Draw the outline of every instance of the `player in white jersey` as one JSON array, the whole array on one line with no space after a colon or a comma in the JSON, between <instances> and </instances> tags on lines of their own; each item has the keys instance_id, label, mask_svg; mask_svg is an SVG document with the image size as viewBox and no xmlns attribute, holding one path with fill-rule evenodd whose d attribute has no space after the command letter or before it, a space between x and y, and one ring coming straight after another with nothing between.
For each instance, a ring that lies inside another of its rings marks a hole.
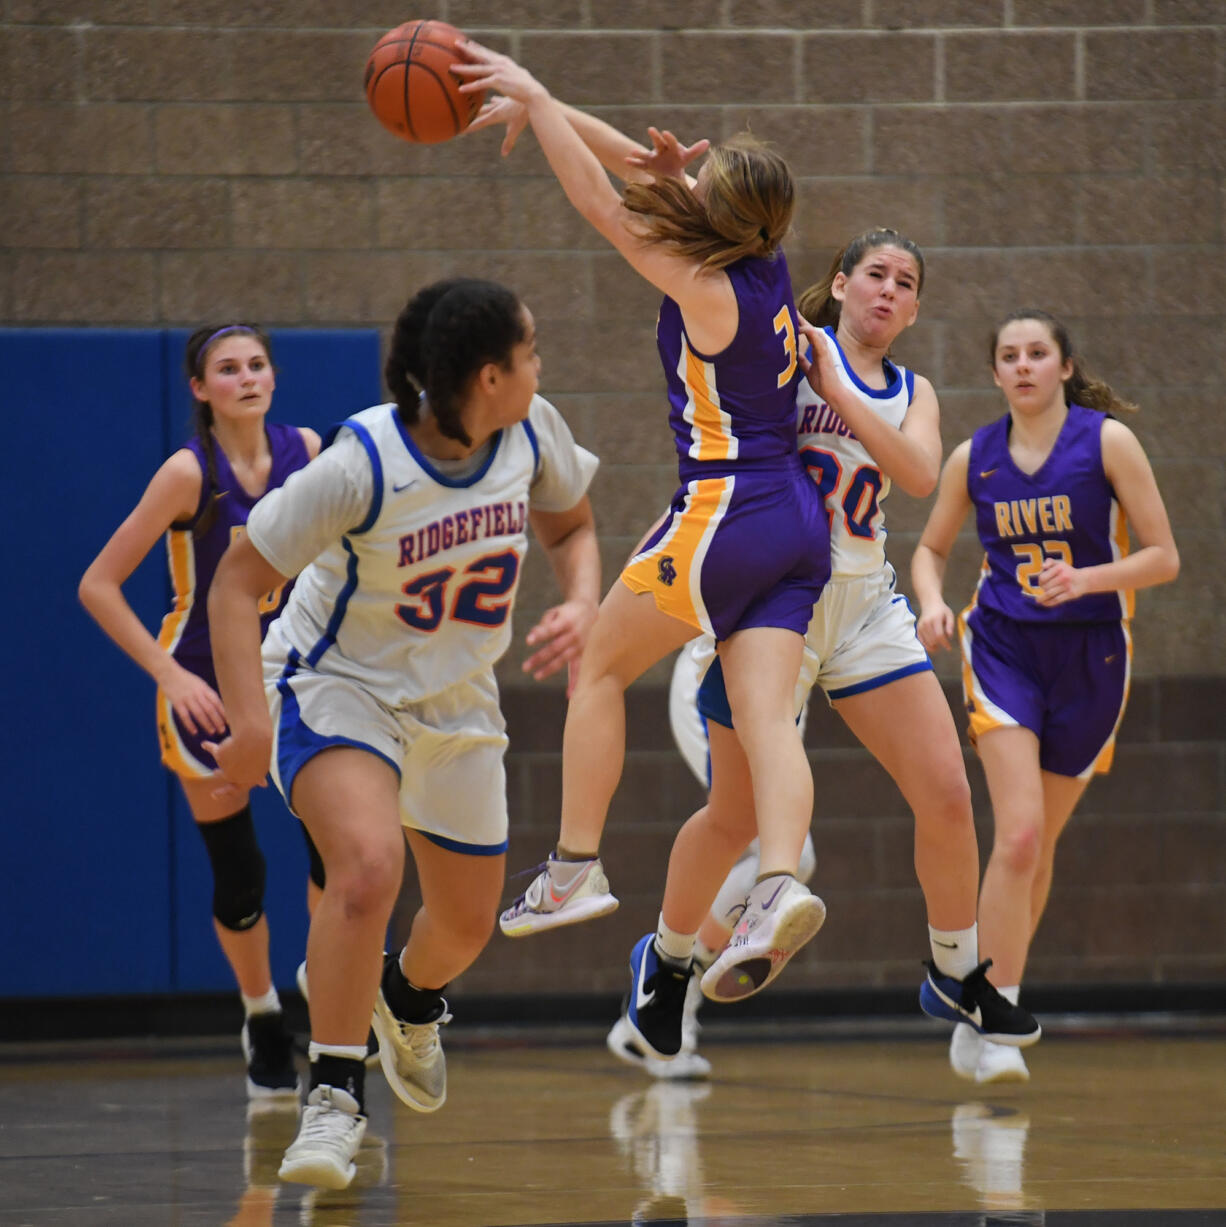
<instances>
[{"instance_id":1,"label":"player in white jersey","mask_svg":"<svg viewBox=\"0 0 1226 1227\"><path fill-rule=\"evenodd\" d=\"M491 936L504 876L507 822L503 758L506 740L493 667L511 641L510 617L530 523L548 555L565 597L527 635L539 649L526 665L539 678L576 663L599 602L599 560L587 489L598 462L575 442L558 411L536 394L539 374L532 317L511 291L489 282L454 279L425 288L411 300L396 322L385 373L396 402L367 409L338 426L327 449L249 519L247 537L227 551L210 600L218 678L233 734L214 751L222 774L235 787L258 785L268 772L317 842L327 881L312 918L308 944L311 1087L300 1129L281 1166L282 1179L346 1188L365 1126L363 1060L372 1010L385 1074L397 1097L420 1112L436 1111L447 1094L439 1025L451 1018L441 991L473 962ZM403 951L384 960L382 947L404 867L404 826L424 899ZM295 590L263 651L263 687L254 622L257 595L296 574Z\"/></svg>"},{"instance_id":2,"label":"player in white jersey","mask_svg":"<svg viewBox=\"0 0 1226 1227\"><path fill-rule=\"evenodd\" d=\"M941 461L938 404L930 383L889 360L889 348L917 316L923 277L922 255L914 243L890 229L860 234L836 257L826 278L797 298L810 346L810 388L797 393L800 452L824 496L831 527L832 577L814 610L795 698L798 714L815 684L896 782L915 814L915 864L927 906L933 963L920 995L923 1008L951 1020L977 1016L983 1029L1006 1043L1032 1043L1040 1034L1033 1018L992 989L978 956L976 913L978 854L968 782L953 717L885 556L882 502L893 481L918 498L933 490ZM717 763L704 823L689 820L673 847L683 846L689 826L708 831L713 811L728 839L744 849L755 832L748 768L733 729L717 658L703 678L697 701ZM706 937L695 952L704 995L731 1001L755 993L777 974L781 959L763 960L759 975L737 956L743 922L738 922L723 953ZM715 900L726 869L715 872L711 857L706 874L689 873L684 892L693 899ZM700 642L683 649L681 669L693 668L711 649ZM703 933L727 934L726 916L708 914ZM638 1048L646 1058L668 1054L648 1047L640 1034ZM674 1026L684 1027L680 1008Z\"/></svg>"}]
</instances>

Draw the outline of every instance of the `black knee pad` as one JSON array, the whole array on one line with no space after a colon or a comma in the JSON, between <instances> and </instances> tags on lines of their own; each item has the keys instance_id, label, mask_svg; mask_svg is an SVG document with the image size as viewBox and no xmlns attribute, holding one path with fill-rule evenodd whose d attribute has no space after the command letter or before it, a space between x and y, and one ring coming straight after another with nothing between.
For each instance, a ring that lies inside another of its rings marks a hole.
<instances>
[{"instance_id":1,"label":"black knee pad","mask_svg":"<svg viewBox=\"0 0 1226 1227\"><path fill-rule=\"evenodd\" d=\"M321 890L325 887L325 871L323 862L320 854L309 833L305 824L300 822L300 825L306 845L309 859L309 876L312 883Z\"/></svg>"},{"instance_id":2,"label":"black knee pad","mask_svg":"<svg viewBox=\"0 0 1226 1227\"><path fill-rule=\"evenodd\" d=\"M213 916L223 928L238 932L252 928L262 916L266 871L265 859L257 843L249 805L234 815L216 822L198 824L212 867L214 883Z\"/></svg>"}]
</instances>

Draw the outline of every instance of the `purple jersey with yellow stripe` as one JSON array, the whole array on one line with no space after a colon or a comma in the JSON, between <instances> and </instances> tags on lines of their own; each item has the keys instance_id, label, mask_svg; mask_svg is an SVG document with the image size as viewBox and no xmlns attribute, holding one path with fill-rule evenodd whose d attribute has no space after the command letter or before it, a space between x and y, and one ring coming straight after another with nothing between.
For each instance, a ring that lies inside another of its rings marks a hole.
<instances>
[{"instance_id":1,"label":"purple jersey with yellow stripe","mask_svg":"<svg viewBox=\"0 0 1226 1227\"><path fill-rule=\"evenodd\" d=\"M207 464L200 440L192 437L185 446L197 457L203 476L200 504L190 520L173 523L167 531L166 540L173 593L173 606L163 620L158 641L183 667L213 683L214 678L207 612L207 595L219 561L233 539L244 532L248 516L260 497L249 494L238 481L222 448L214 446L217 487L212 489L207 477ZM267 421L265 427L271 453L271 465L265 493L282 485L290 474L308 464L309 456L299 428ZM285 585L260 600L261 635L280 611L290 585ZM214 519L202 535L194 532L210 501L215 509Z\"/></svg>"},{"instance_id":2,"label":"purple jersey with yellow stripe","mask_svg":"<svg viewBox=\"0 0 1226 1227\"><path fill-rule=\"evenodd\" d=\"M1041 606L1037 600L1039 572L1048 557L1079 568L1114 562L1129 552L1126 518L1103 468L1101 437L1104 414L1072 404L1047 460L1031 475L1017 467L1009 452L1010 414L980 429L972 436L966 489L975 507L978 533L986 553L974 603L1018 621L1030 623L1082 623L1116 621L1131 616L1132 594L1124 591L1092 593L1057 606Z\"/></svg>"},{"instance_id":3,"label":"purple jersey with yellow stripe","mask_svg":"<svg viewBox=\"0 0 1226 1227\"><path fill-rule=\"evenodd\" d=\"M795 452L795 388L802 377L796 358L797 322L788 267L782 252L770 259L749 256L726 267L738 304L738 329L731 343L714 357L696 350L686 335L679 304L665 296L657 321L657 343L667 379L671 423L678 452L682 482L751 467L753 461L772 461Z\"/></svg>"}]
</instances>

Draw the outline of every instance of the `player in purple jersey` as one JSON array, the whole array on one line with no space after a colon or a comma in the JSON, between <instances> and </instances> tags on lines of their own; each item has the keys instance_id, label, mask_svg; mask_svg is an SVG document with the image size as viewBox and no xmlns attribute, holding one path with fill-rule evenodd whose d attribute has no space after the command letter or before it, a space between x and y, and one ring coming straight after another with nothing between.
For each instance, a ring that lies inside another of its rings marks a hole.
<instances>
[{"instance_id":1,"label":"player in purple jersey","mask_svg":"<svg viewBox=\"0 0 1226 1227\"><path fill-rule=\"evenodd\" d=\"M1026 1043L1040 1033L1031 1015L1003 1001L984 977L976 928L979 861L970 791L955 723L885 553L884 501L894 484L916 498L932 492L940 472L941 445L938 401L930 382L891 360L892 348L918 316L925 266L919 246L894 230L878 228L858 235L836 254L824 278L797 297L812 358L809 381L799 389L795 426L803 457L823 495L831 522L832 576L813 612L796 702L800 711L816 684L845 723L891 775L914 813L914 864L925 898L934 979L921 990L921 1005L948 1020L951 1012L931 991L941 977L956 983L963 1017L977 1012L984 1030ZM696 685L702 661L688 648L680 655L673 685L688 675L691 689L684 711L671 710L674 732L689 762L718 754L725 762L721 789L712 789L708 807L747 845L755 830L747 766L732 732L718 659ZM735 949L725 947L756 876L755 855L740 860L727 880L703 883L701 898L719 901L702 923L695 959L703 993L718 1000L739 999L763 988L782 968L778 959L758 978L723 977L722 968L736 965ZM683 1036L682 1061L664 1062L631 1033L624 1013L607 1040L615 1055L666 1078L674 1065L695 1070L695 1027L685 1025L701 998L689 990L682 1014L671 1019L671 1033ZM686 884L697 896L700 884L692 872Z\"/></svg>"},{"instance_id":2,"label":"player in purple jersey","mask_svg":"<svg viewBox=\"0 0 1226 1227\"><path fill-rule=\"evenodd\" d=\"M973 510L985 558L976 594L957 622L963 655L963 686L971 733L985 770L994 812L995 838L982 886L978 913L982 943L994 956L991 980L1008 1000L1017 1001L1028 949L1050 892L1055 845L1093 774L1108 771L1130 678L1132 592L1174 580L1180 565L1166 510L1139 440L1111 414L1129 408L1105 383L1087 377L1062 324L1044 311L1022 310L1009 315L993 334L990 353L994 380L1006 397L1010 412L956 447L945 466L938 495L913 560L911 578L922 609L917 631L928 649L949 648L956 621L941 592L948 556L967 513ZM1019 1051L1001 1048L959 1025L951 1043L951 1064L960 1075L981 1082L1028 1079L1028 1071ZM1141 548L1128 553L1128 524Z\"/></svg>"},{"instance_id":3,"label":"player in purple jersey","mask_svg":"<svg viewBox=\"0 0 1226 1227\"><path fill-rule=\"evenodd\" d=\"M222 802L214 798L216 763L201 743L224 732L226 720L213 673L206 601L215 568L231 540L243 533L249 511L266 491L277 487L318 452L320 440L314 431L266 422L276 384L268 336L254 324L202 327L188 339L185 362L194 404L196 436L161 465L137 505L85 572L79 587L80 600L106 633L155 680L163 763L178 777L210 859L214 881L213 912L217 938L238 982L246 1017L242 1032L250 1098L297 1105L298 1083L292 1060L291 1041L270 972L268 926L263 909L265 862L256 840L247 792ZM122 584L164 535L175 599L156 639L146 630L123 595ZM281 589L262 598L261 634L281 607Z\"/></svg>"},{"instance_id":4,"label":"player in purple jersey","mask_svg":"<svg viewBox=\"0 0 1226 1227\"><path fill-rule=\"evenodd\" d=\"M571 202L643 278L665 293L656 334L669 385L670 415L680 458L682 487L603 602L571 696L563 744L562 818L559 844L544 870L500 920L504 934L520 936L606 913L616 907L598 857L600 837L625 758L625 689L646 669L701 631L716 637L742 747L750 763L761 844L761 899L751 903L754 957L778 948L796 949L817 931L825 909L795 877L812 811L813 785L791 705L811 609L829 573L829 532L815 487L803 472L794 443L794 402L799 373L795 308L779 245L791 222L796 186L785 161L747 136L713 148L694 181L683 172L688 160L708 150L705 141L686 150L669 134L654 133L651 151L554 100L532 76L505 56L464 42L466 90L489 88L505 96L488 103L483 123L507 122L509 143L525 116ZM631 960L643 997L684 994L695 936L661 922L655 941L640 941ZM688 855L715 858L721 880L740 852L714 831ZM604 169L613 167L629 181L619 195Z\"/></svg>"}]
</instances>

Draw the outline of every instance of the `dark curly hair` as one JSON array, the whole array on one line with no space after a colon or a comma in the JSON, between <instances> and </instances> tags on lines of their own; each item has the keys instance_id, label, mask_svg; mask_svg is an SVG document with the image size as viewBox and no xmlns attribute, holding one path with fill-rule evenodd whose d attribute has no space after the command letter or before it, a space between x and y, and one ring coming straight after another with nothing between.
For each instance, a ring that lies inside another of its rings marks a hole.
<instances>
[{"instance_id":1,"label":"dark curly hair","mask_svg":"<svg viewBox=\"0 0 1226 1227\"><path fill-rule=\"evenodd\" d=\"M488 362L508 368L514 346L527 339L523 306L518 296L501 284L477 279L457 278L436 282L418 291L408 302L395 322L384 375L405 425L418 422L422 392L443 434L470 447L472 441L461 421L462 395L471 378Z\"/></svg>"}]
</instances>

